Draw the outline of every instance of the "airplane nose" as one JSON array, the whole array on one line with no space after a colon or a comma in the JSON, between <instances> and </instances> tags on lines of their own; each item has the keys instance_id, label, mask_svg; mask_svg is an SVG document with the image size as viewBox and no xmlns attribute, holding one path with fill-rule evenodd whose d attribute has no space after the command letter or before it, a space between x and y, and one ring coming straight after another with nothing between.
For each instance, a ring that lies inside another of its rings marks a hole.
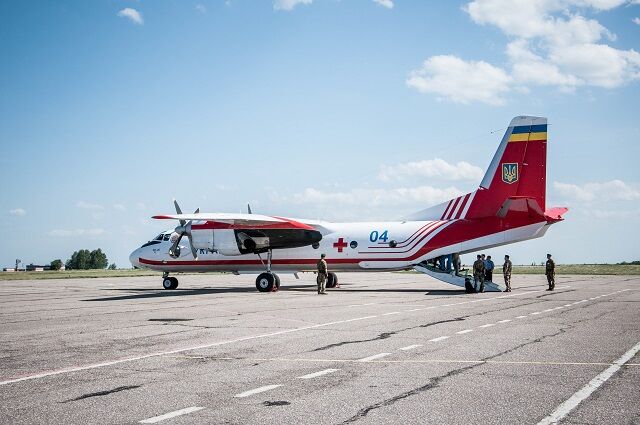
<instances>
[{"instance_id":1,"label":"airplane nose","mask_svg":"<svg viewBox=\"0 0 640 425\"><path fill-rule=\"evenodd\" d=\"M140 257L140 249L138 248L131 253L129 258L130 262L134 268L135 267L140 268L139 255Z\"/></svg>"}]
</instances>

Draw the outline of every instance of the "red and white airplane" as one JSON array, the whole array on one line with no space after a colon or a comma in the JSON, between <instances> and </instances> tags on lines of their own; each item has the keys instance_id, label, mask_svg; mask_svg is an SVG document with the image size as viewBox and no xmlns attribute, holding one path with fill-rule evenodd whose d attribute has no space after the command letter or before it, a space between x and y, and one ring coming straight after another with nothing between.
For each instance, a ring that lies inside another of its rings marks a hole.
<instances>
[{"instance_id":1,"label":"red and white airplane","mask_svg":"<svg viewBox=\"0 0 640 425\"><path fill-rule=\"evenodd\" d=\"M276 272L294 273L315 270L320 254L324 253L331 271L327 286L333 288L337 283L336 271L385 271L415 269L452 284L465 286L465 276L433 267L428 261L455 253L462 254L543 236L551 225L561 220L567 208L545 208L546 181L547 119L542 117L520 116L512 120L478 189L472 192L416 213L400 221L339 223L251 214L205 213L183 214L174 200L177 214L156 216L152 218L179 220L179 226L158 236L134 251L129 258L133 266L163 271L163 288L177 289L178 280L168 274L172 272L195 272L222 271L236 273L259 273L255 287L262 292L277 289L280 281ZM188 237L188 245L181 245L183 235ZM498 284L488 289L502 290Z\"/></svg>"}]
</instances>

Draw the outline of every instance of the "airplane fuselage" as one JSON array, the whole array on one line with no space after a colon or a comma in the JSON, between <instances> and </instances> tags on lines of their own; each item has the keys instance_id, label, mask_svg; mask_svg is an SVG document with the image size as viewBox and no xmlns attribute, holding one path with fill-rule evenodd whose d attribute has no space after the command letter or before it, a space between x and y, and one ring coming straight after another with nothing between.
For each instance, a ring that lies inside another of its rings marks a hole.
<instances>
[{"instance_id":1,"label":"airplane fuselage","mask_svg":"<svg viewBox=\"0 0 640 425\"><path fill-rule=\"evenodd\" d=\"M425 260L453 253L465 253L543 236L551 222L543 221L533 223L529 220L505 220L497 218L485 218L477 220L449 220L427 221L338 223L318 222L327 232L318 244L298 248L273 250L272 267L273 272L294 272L315 270L320 255L324 253L332 271L371 271L408 269ZM238 273L258 273L265 271L266 255L250 254L231 256L198 249L198 259L194 259L188 247L181 246L179 258L169 256L170 240L164 240L159 243L142 247L133 252L130 259L134 265L155 270L175 272L180 271L202 272L211 271L224 271Z\"/></svg>"}]
</instances>

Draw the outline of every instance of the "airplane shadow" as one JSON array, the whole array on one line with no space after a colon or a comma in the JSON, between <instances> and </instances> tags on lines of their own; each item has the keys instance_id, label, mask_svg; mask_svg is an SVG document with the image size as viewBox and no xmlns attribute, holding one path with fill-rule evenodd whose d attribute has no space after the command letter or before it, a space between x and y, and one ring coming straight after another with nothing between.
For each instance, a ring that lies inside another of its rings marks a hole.
<instances>
[{"instance_id":1,"label":"airplane shadow","mask_svg":"<svg viewBox=\"0 0 640 425\"><path fill-rule=\"evenodd\" d=\"M87 299L82 301L120 301L155 298L166 298L190 296L242 293L257 293L256 287L223 287L219 288L199 288L189 289L167 290L162 289L152 290L141 288L127 288L107 289L110 291L115 291L128 292L125 295ZM421 293L425 295L446 296L453 296L466 294L464 290L442 290L426 291L423 289L392 288L378 289L355 289L347 288L348 284L342 284L340 288L334 289L329 289L330 292L369 293ZM280 291L285 292L304 292L313 293L316 288L316 284L306 284L304 285L291 285L281 286Z\"/></svg>"},{"instance_id":2,"label":"airplane shadow","mask_svg":"<svg viewBox=\"0 0 640 425\"><path fill-rule=\"evenodd\" d=\"M199 288L189 289L167 290L162 289L152 290L141 288L120 288L114 289L112 288L104 290L126 292L130 294L120 296L104 297L82 300L85 301L116 301L140 299L172 297L192 296L218 294L235 293L253 293L258 291L253 287L222 287L218 288ZM297 285L293 286L281 287L281 291L305 289L312 288L316 288L316 285ZM138 292L133 294L130 292Z\"/></svg>"}]
</instances>

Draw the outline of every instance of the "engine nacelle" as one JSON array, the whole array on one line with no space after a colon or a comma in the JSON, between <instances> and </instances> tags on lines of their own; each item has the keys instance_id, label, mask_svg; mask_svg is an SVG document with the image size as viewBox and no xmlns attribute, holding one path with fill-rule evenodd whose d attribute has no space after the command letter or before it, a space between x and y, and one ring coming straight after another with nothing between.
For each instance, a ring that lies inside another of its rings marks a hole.
<instances>
[{"instance_id":1,"label":"engine nacelle","mask_svg":"<svg viewBox=\"0 0 640 425\"><path fill-rule=\"evenodd\" d=\"M241 255L236 238L234 230L230 229L217 229L213 231L213 240L214 250L223 255L230 256L234 256Z\"/></svg>"},{"instance_id":2,"label":"engine nacelle","mask_svg":"<svg viewBox=\"0 0 640 425\"><path fill-rule=\"evenodd\" d=\"M194 247L199 250L206 250L210 252L217 252L223 255L232 256L241 255L236 238L234 230L230 229L192 229L191 234Z\"/></svg>"}]
</instances>

